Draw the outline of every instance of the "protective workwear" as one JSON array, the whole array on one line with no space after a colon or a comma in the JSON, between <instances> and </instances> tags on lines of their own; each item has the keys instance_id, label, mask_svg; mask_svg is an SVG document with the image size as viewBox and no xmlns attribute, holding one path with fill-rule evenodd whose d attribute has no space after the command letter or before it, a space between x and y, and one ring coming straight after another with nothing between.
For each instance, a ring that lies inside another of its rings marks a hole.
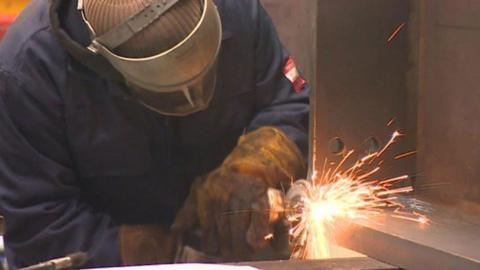
<instances>
[{"instance_id":1,"label":"protective workwear","mask_svg":"<svg viewBox=\"0 0 480 270\"><path fill-rule=\"evenodd\" d=\"M272 127L264 127L241 137L236 147L220 167L204 177L199 179L192 187L191 193L183 208L179 213L172 229L177 235L193 229L198 222L202 230L202 236L204 240L204 248L207 253L219 254L226 261L247 260L253 251L261 249L267 245L269 240L267 236L273 233L270 215L270 208L268 193L268 188L288 188L291 182L304 176L306 169L304 160L296 145L279 129Z\"/></svg>"},{"instance_id":2,"label":"protective workwear","mask_svg":"<svg viewBox=\"0 0 480 270\"><path fill-rule=\"evenodd\" d=\"M102 1L94 0L84 0L79 2L79 8L85 21L89 27L92 37L92 41L88 48L93 52L101 55L107 59L123 76L132 89L132 97L145 106L160 113L168 115L183 116L203 110L208 106L213 96L216 82L216 61L220 48L222 32L220 19L217 9L212 0L142 0L128 1L106 0Z\"/></svg>"},{"instance_id":3,"label":"protective workwear","mask_svg":"<svg viewBox=\"0 0 480 270\"><path fill-rule=\"evenodd\" d=\"M222 19L222 49L218 59L218 72L216 88L211 104L206 110L183 117L170 117L156 113L130 100L125 92L130 89L120 80L111 79L109 75L116 71L106 59L85 49L91 42L88 31L77 9L77 0L40 0L32 2L10 28L0 46L0 213L5 216L6 254L12 269L30 265L78 251L87 252L89 258L84 268L118 266L122 264L119 230L122 224L159 224L168 229L188 195L192 183L197 177L207 174L219 166L233 149L241 135L264 126L275 126L289 136L306 155L307 149L308 104L309 86L297 93L291 82L285 77L284 68L289 56L282 46L268 15L257 0L245 1L217 0L216 4ZM103 69L95 69L91 63L102 65Z\"/></svg>"},{"instance_id":4,"label":"protective workwear","mask_svg":"<svg viewBox=\"0 0 480 270\"><path fill-rule=\"evenodd\" d=\"M159 264L172 263L173 261L175 250L175 246L172 237L168 234L168 230L159 225L122 225L119 230L120 240L120 246L123 265L128 266L136 265Z\"/></svg>"}]
</instances>

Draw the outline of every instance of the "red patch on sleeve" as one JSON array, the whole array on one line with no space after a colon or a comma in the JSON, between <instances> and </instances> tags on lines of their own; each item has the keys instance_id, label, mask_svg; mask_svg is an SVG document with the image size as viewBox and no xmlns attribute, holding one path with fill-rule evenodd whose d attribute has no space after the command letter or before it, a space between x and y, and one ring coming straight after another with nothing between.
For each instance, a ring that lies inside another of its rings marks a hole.
<instances>
[{"instance_id":1,"label":"red patch on sleeve","mask_svg":"<svg viewBox=\"0 0 480 270\"><path fill-rule=\"evenodd\" d=\"M14 16L10 16L2 15L0 13L0 40L1 40L6 32L8 27L12 24L15 19L15 17Z\"/></svg>"},{"instance_id":2,"label":"red patch on sleeve","mask_svg":"<svg viewBox=\"0 0 480 270\"><path fill-rule=\"evenodd\" d=\"M285 65L284 70L284 74L287 79L291 82L295 92L299 93L305 88L306 82L301 76L297 69L296 64L293 58L289 57Z\"/></svg>"}]
</instances>

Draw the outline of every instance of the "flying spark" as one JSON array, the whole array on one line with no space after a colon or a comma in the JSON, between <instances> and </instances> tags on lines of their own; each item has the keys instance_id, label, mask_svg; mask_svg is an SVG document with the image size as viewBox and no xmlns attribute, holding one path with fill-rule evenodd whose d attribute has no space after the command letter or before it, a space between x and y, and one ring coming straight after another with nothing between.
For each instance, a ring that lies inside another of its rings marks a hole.
<instances>
[{"instance_id":1,"label":"flying spark","mask_svg":"<svg viewBox=\"0 0 480 270\"><path fill-rule=\"evenodd\" d=\"M267 240L273 240L274 239L274 235L273 234L269 234L265 236L264 239Z\"/></svg>"},{"instance_id":2,"label":"flying spark","mask_svg":"<svg viewBox=\"0 0 480 270\"><path fill-rule=\"evenodd\" d=\"M395 117L393 118L387 123L387 127L389 127L393 125L396 121L396 118Z\"/></svg>"},{"instance_id":3,"label":"flying spark","mask_svg":"<svg viewBox=\"0 0 480 270\"><path fill-rule=\"evenodd\" d=\"M387 43L390 44L398 35L402 29L406 26L406 22L404 22L400 24L390 36L387 40Z\"/></svg>"},{"instance_id":4,"label":"flying spark","mask_svg":"<svg viewBox=\"0 0 480 270\"><path fill-rule=\"evenodd\" d=\"M411 156L416 155L417 153L417 151L410 151L412 152L408 152L406 153L400 154L394 157L395 160L397 160Z\"/></svg>"},{"instance_id":5,"label":"flying spark","mask_svg":"<svg viewBox=\"0 0 480 270\"><path fill-rule=\"evenodd\" d=\"M295 182L287 195L287 204L285 208L287 219L292 225L289 232L293 250L292 257L300 259L316 259L329 258L330 254L329 246L333 241L336 224L340 220L354 221L359 220L371 220L383 213L392 217L415 222L421 225L428 225L430 221L427 216L411 209L404 198L398 195L413 192L413 186L409 183L410 177L406 175L381 180L377 175L384 160L379 160L386 151L403 135L399 131L395 131L387 144L377 152L369 154L355 162L350 166L346 165L353 156L354 150L348 152L345 156L335 167L329 168L324 167L322 173L314 172L310 181L302 180ZM403 154L404 158L413 154ZM402 154L396 157L402 158ZM393 211L384 211L388 209Z\"/></svg>"}]
</instances>

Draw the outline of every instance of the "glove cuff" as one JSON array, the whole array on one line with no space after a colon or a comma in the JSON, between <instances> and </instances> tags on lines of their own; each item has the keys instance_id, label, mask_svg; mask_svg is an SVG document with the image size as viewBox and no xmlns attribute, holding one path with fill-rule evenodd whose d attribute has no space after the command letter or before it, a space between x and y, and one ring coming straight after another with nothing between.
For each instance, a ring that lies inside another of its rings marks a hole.
<instances>
[{"instance_id":1,"label":"glove cuff","mask_svg":"<svg viewBox=\"0 0 480 270\"><path fill-rule=\"evenodd\" d=\"M122 258L122 262L124 266L157 264L162 263L170 263L173 261L174 245L172 238L168 235L166 230L162 227L157 225L122 225L119 229L120 249Z\"/></svg>"}]
</instances>

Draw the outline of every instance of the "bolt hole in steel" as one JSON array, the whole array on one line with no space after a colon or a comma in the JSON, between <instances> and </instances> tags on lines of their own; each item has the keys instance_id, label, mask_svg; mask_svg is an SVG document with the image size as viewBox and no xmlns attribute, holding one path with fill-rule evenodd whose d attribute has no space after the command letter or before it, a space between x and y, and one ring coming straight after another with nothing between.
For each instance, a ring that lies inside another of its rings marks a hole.
<instances>
[{"instance_id":1,"label":"bolt hole in steel","mask_svg":"<svg viewBox=\"0 0 480 270\"><path fill-rule=\"evenodd\" d=\"M331 139L328 144L328 148L331 153L337 155L342 155L345 151L345 145L344 141L340 138L339 137L335 137Z\"/></svg>"}]
</instances>

